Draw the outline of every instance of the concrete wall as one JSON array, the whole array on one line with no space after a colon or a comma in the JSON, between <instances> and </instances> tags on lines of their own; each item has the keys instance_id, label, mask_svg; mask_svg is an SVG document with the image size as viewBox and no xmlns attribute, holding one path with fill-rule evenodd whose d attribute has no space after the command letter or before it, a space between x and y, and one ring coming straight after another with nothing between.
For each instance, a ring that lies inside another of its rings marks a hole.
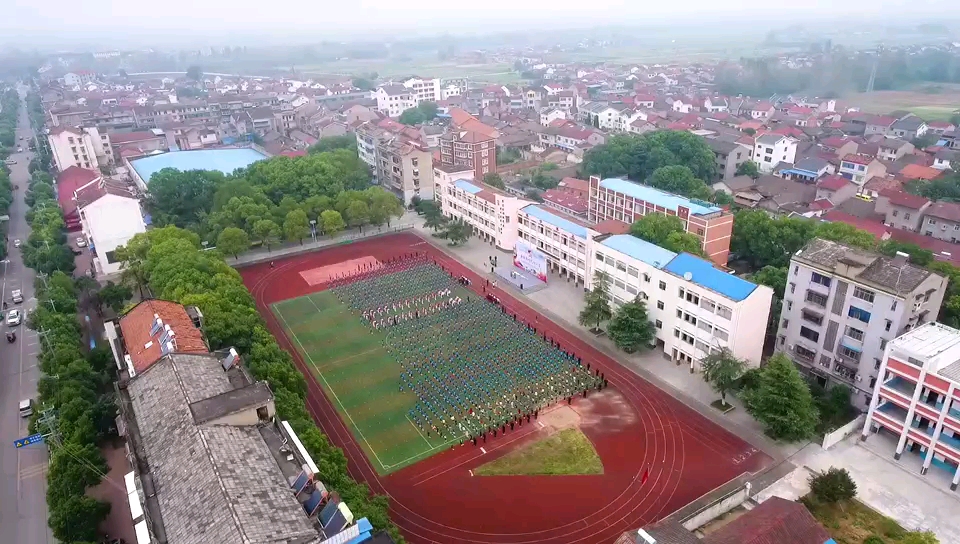
<instances>
[{"instance_id":1,"label":"concrete wall","mask_svg":"<svg viewBox=\"0 0 960 544\"><path fill-rule=\"evenodd\" d=\"M689 531L693 531L739 506L749 498L751 492L749 483L725 495L701 509L691 516L682 521L682 525Z\"/></svg>"},{"instance_id":2,"label":"concrete wall","mask_svg":"<svg viewBox=\"0 0 960 544\"><path fill-rule=\"evenodd\" d=\"M838 443L851 434L861 429L866 418L865 414L862 414L847 424L831 432L824 435L822 443L822 449L828 449Z\"/></svg>"}]
</instances>

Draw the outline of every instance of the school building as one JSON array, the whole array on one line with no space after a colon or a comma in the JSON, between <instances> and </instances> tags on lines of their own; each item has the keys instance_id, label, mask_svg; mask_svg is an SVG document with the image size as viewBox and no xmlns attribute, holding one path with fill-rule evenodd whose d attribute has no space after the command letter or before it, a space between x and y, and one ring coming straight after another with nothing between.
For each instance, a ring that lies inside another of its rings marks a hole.
<instances>
[{"instance_id":1,"label":"school building","mask_svg":"<svg viewBox=\"0 0 960 544\"><path fill-rule=\"evenodd\" d=\"M880 440L890 445L893 458L908 468L919 468L920 475L935 476L955 491L960 483L960 351L960 331L937 322L930 322L912 329L888 343L878 372L882 379L877 381L862 432L861 440Z\"/></svg>"},{"instance_id":2,"label":"school building","mask_svg":"<svg viewBox=\"0 0 960 544\"><path fill-rule=\"evenodd\" d=\"M602 179L596 176L590 176L589 184L588 220L599 222L611 219L631 224L647 214L656 213L675 216L681 219L687 232L696 235L700 240L705 254L717 265L726 266L734 220L733 214L711 203L676 195L624 179L614 178Z\"/></svg>"}]
</instances>

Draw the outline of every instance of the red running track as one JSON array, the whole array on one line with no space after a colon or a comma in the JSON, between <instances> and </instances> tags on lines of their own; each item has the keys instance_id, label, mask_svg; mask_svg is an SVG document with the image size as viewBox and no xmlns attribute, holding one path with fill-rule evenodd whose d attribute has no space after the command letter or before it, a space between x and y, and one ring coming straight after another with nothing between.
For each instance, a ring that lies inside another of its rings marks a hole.
<instances>
[{"instance_id":1,"label":"red running track","mask_svg":"<svg viewBox=\"0 0 960 544\"><path fill-rule=\"evenodd\" d=\"M611 387L586 399L577 398L572 406L580 418L580 429L591 439L604 465L603 475L532 477L473 477L470 470L544 434L538 425L528 424L477 446L456 447L387 476L378 475L268 308L271 303L319 291L302 280L299 272L369 255L382 260L414 251L431 253L446 269L472 279L472 289L480 292L484 279L411 232L334 247L277 261L274 269L264 263L240 270L272 332L293 357L308 381L307 407L321 428L347 455L351 476L368 484L374 492L389 495L391 516L411 543L570 544L610 543L624 531L643 526L664 517L743 473L756 471L772 464L772 459L613 360L501 290L496 293L506 307L563 345L605 373ZM647 483L642 483L643 472L650 471Z\"/></svg>"}]
</instances>

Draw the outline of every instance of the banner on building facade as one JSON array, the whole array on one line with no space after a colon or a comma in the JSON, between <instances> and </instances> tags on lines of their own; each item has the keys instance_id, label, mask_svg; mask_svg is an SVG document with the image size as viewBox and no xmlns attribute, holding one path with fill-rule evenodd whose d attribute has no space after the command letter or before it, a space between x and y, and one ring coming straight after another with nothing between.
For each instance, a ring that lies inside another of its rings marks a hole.
<instances>
[{"instance_id":1,"label":"banner on building facade","mask_svg":"<svg viewBox=\"0 0 960 544\"><path fill-rule=\"evenodd\" d=\"M514 265L533 274L542 281L547 282L547 260L545 255L531 244L525 240L517 239L515 249Z\"/></svg>"}]
</instances>

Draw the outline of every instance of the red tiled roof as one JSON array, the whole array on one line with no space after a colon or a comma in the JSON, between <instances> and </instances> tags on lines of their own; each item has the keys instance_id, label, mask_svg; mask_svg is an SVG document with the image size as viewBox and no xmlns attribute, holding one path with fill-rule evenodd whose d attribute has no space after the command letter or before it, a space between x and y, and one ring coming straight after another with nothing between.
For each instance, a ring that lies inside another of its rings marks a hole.
<instances>
[{"instance_id":1,"label":"red tiled roof","mask_svg":"<svg viewBox=\"0 0 960 544\"><path fill-rule=\"evenodd\" d=\"M588 208L588 201L585 199L575 194L567 193L557 189L549 189L540 195L545 201L550 202L567 209L571 210L576 213L585 213Z\"/></svg>"},{"instance_id":2,"label":"red tiled roof","mask_svg":"<svg viewBox=\"0 0 960 544\"><path fill-rule=\"evenodd\" d=\"M821 199L815 201L810 204L810 209L814 211L819 211L832 209L834 206L830 200L826 199Z\"/></svg>"},{"instance_id":3,"label":"red tiled roof","mask_svg":"<svg viewBox=\"0 0 960 544\"><path fill-rule=\"evenodd\" d=\"M917 179L922 180L930 180L934 179L942 174L942 171L931 167L915 164L910 164L901 169L898 175L906 179L911 180Z\"/></svg>"},{"instance_id":4,"label":"red tiled roof","mask_svg":"<svg viewBox=\"0 0 960 544\"><path fill-rule=\"evenodd\" d=\"M111 144L116 145L141 141L158 138L164 138L164 135L155 135L154 133L147 131L140 131L142 132L119 133L110 134L110 140Z\"/></svg>"},{"instance_id":5,"label":"red tiled roof","mask_svg":"<svg viewBox=\"0 0 960 544\"><path fill-rule=\"evenodd\" d=\"M843 161L858 164L864 165L868 165L875 159L872 157L862 155L852 154L846 154L842 159Z\"/></svg>"},{"instance_id":6,"label":"red tiled roof","mask_svg":"<svg viewBox=\"0 0 960 544\"><path fill-rule=\"evenodd\" d=\"M150 334L155 320L158 316L165 326L169 325L174 334L175 352L182 353L209 353L200 330L196 328L183 306L177 303L163 300L146 300L137 305L123 316L119 322L124 346L131 359L135 371L140 374L163 356L159 340L162 333Z\"/></svg>"},{"instance_id":7,"label":"red tiled roof","mask_svg":"<svg viewBox=\"0 0 960 544\"><path fill-rule=\"evenodd\" d=\"M862 218L837 210L831 210L820 216L823 220L835 222L842 222L871 233L880 241L890 238L891 229L881 222Z\"/></svg>"},{"instance_id":8,"label":"red tiled roof","mask_svg":"<svg viewBox=\"0 0 960 544\"><path fill-rule=\"evenodd\" d=\"M307 152L304 150L288 150L290 151L285 151L280 154L283 156L293 158L306 156Z\"/></svg>"},{"instance_id":9,"label":"red tiled roof","mask_svg":"<svg viewBox=\"0 0 960 544\"><path fill-rule=\"evenodd\" d=\"M837 191L847 186L851 181L839 175L831 175L823 178L816 183L818 187L826 190Z\"/></svg>"},{"instance_id":10,"label":"red tiled roof","mask_svg":"<svg viewBox=\"0 0 960 544\"><path fill-rule=\"evenodd\" d=\"M936 259L942 261L950 262L960 267L960 244L956 244L941 240L915 232L899 229L892 229L891 238L901 242L912 243L922 248L933 252Z\"/></svg>"},{"instance_id":11,"label":"red tiled roof","mask_svg":"<svg viewBox=\"0 0 960 544\"><path fill-rule=\"evenodd\" d=\"M56 180L57 184L58 202L65 216L69 216L73 215L77 207L77 203L74 199L76 191L82 187L102 177L98 172L74 166L70 166L58 175Z\"/></svg>"},{"instance_id":12,"label":"red tiled roof","mask_svg":"<svg viewBox=\"0 0 960 544\"><path fill-rule=\"evenodd\" d=\"M576 192L586 194L589 190L589 181L571 177L563 177L558 186L562 188L562 190L569 192Z\"/></svg>"},{"instance_id":13,"label":"red tiled roof","mask_svg":"<svg viewBox=\"0 0 960 544\"><path fill-rule=\"evenodd\" d=\"M747 513L708 535L701 541L705 544L824 544L831 539L830 535L816 520L803 504L778 497L772 497Z\"/></svg>"},{"instance_id":14,"label":"red tiled roof","mask_svg":"<svg viewBox=\"0 0 960 544\"><path fill-rule=\"evenodd\" d=\"M924 213L928 216L947 220L953 222L960 222L960 204L952 202L934 202Z\"/></svg>"},{"instance_id":15,"label":"red tiled roof","mask_svg":"<svg viewBox=\"0 0 960 544\"><path fill-rule=\"evenodd\" d=\"M921 196L912 194L898 190L888 189L880 192L880 195L888 198L891 204L898 206L916 210L919 210L931 201Z\"/></svg>"}]
</instances>

